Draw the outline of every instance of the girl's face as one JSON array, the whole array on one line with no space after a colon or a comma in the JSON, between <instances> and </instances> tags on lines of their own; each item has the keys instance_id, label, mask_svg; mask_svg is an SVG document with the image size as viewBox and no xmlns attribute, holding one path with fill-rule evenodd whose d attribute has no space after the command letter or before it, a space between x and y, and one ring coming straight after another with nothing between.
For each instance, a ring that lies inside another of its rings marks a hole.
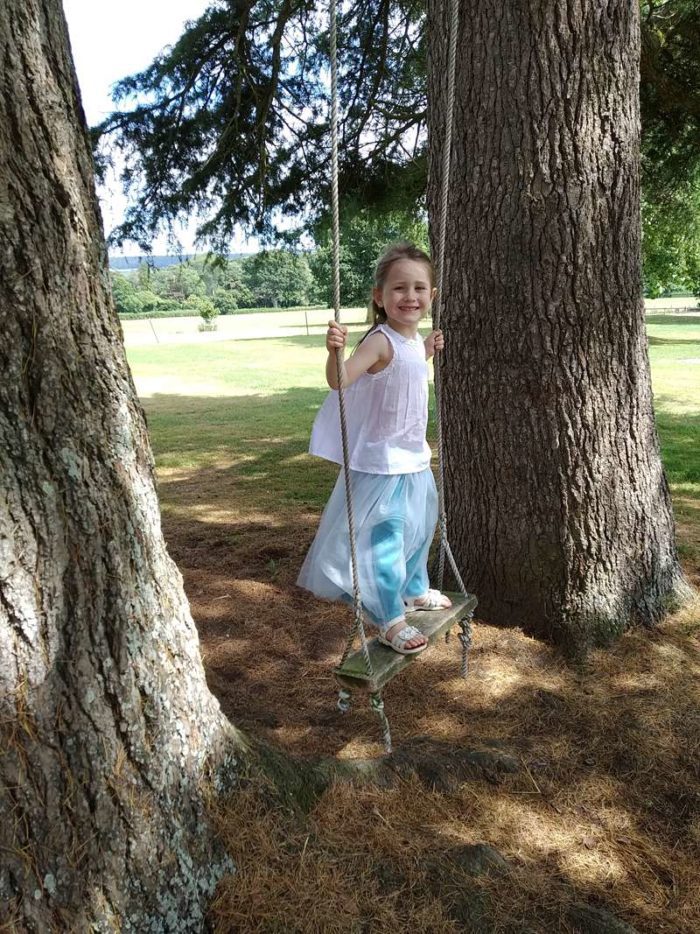
<instances>
[{"instance_id":1,"label":"girl's face","mask_svg":"<svg viewBox=\"0 0 700 934\"><path fill-rule=\"evenodd\" d=\"M427 314L436 291L432 285L430 268L425 262L403 258L392 263L388 271L383 287L373 289L373 297L378 306L384 309L389 324L397 331L411 336L416 333L420 320Z\"/></svg>"}]
</instances>

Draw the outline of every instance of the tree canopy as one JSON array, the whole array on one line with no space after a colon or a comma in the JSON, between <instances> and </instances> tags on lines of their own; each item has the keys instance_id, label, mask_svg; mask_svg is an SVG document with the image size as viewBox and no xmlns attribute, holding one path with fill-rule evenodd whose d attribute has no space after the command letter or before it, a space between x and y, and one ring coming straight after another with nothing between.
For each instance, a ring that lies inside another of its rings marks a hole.
<instances>
[{"instance_id":1,"label":"tree canopy","mask_svg":"<svg viewBox=\"0 0 700 934\"><path fill-rule=\"evenodd\" d=\"M326 213L329 152L327 113L328 34L324 9L310 0L213 0L204 14L186 27L177 44L164 50L147 69L116 84L115 100L123 109L112 114L95 132L104 164L116 150L123 161L122 179L135 200L113 239L133 239L147 248L157 230L193 213L204 218L199 230L203 240L223 251L236 226L270 236L279 225L315 229ZM423 0L359 0L342 8L339 15L340 154L341 189L350 211L369 204L381 211L402 210L418 217L423 209L426 178L426 12ZM641 2L643 39L641 95L647 239L659 239L658 218L675 230L700 232L700 221L686 192L697 192L700 160L700 6L693 0ZM673 250L650 249L656 281L690 265L698 237L686 236Z\"/></svg>"},{"instance_id":2,"label":"tree canopy","mask_svg":"<svg viewBox=\"0 0 700 934\"><path fill-rule=\"evenodd\" d=\"M157 229L192 211L206 217L199 231L208 242L224 246L238 224L258 233L271 233L274 215L292 217L308 226L325 212L329 151L326 92L328 57L326 23L312 0L214 0L199 20L188 25L178 43L161 53L147 69L116 84L115 99L118 103L139 102L128 110L113 113L94 133L119 151L123 160L122 179L137 199L114 237L134 240L147 247ZM343 192L362 201L385 206L416 204L425 187L425 50L423 5L412 0L362 0L341 12L339 72ZM101 165L109 158L108 149L103 147Z\"/></svg>"}]
</instances>

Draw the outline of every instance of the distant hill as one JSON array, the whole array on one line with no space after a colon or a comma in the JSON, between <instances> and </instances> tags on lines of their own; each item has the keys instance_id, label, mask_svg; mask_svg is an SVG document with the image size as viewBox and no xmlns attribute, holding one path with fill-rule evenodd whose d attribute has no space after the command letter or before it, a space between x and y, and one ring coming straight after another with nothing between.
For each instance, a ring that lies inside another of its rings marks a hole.
<instances>
[{"instance_id":1,"label":"distant hill","mask_svg":"<svg viewBox=\"0 0 700 934\"><path fill-rule=\"evenodd\" d=\"M132 271L138 268L141 263L147 263L155 268L162 268L179 264L206 254L184 254L180 255L166 255L158 256L154 255L124 256L109 256L109 269L115 271ZM240 258L251 254L241 253L231 253L226 257L231 260Z\"/></svg>"}]
</instances>

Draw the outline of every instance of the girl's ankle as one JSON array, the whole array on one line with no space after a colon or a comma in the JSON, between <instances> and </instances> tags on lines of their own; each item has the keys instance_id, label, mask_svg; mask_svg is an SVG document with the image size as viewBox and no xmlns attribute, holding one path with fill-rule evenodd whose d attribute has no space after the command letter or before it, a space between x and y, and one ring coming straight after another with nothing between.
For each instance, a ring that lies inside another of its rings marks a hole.
<instances>
[{"instance_id":1,"label":"girl's ankle","mask_svg":"<svg viewBox=\"0 0 700 934\"><path fill-rule=\"evenodd\" d=\"M382 636L386 636L389 631L400 624L402 626L406 624L406 620L405 615L402 615L382 624L378 624L378 627Z\"/></svg>"}]
</instances>

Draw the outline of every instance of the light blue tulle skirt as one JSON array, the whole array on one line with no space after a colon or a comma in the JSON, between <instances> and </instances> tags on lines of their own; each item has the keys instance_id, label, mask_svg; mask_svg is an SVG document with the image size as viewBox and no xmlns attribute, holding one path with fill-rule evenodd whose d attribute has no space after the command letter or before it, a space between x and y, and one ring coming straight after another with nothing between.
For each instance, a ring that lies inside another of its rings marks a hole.
<instances>
[{"instance_id":1,"label":"light blue tulle skirt","mask_svg":"<svg viewBox=\"0 0 700 934\"><path fill-rule=\"evenodd\" d=\"M436 488L432 471L428 469L416 473L392 475L382 475L351 471L351 484L359 578L363 607L380 629L404 615L403 598L421 596L428 591L427 559L437 520L438 505ZM352 600L353 586L344 476L342 470L321 519L319 529L302 566L297 583L317 596L333 600Z\"/></svg>"}]
</instances>

